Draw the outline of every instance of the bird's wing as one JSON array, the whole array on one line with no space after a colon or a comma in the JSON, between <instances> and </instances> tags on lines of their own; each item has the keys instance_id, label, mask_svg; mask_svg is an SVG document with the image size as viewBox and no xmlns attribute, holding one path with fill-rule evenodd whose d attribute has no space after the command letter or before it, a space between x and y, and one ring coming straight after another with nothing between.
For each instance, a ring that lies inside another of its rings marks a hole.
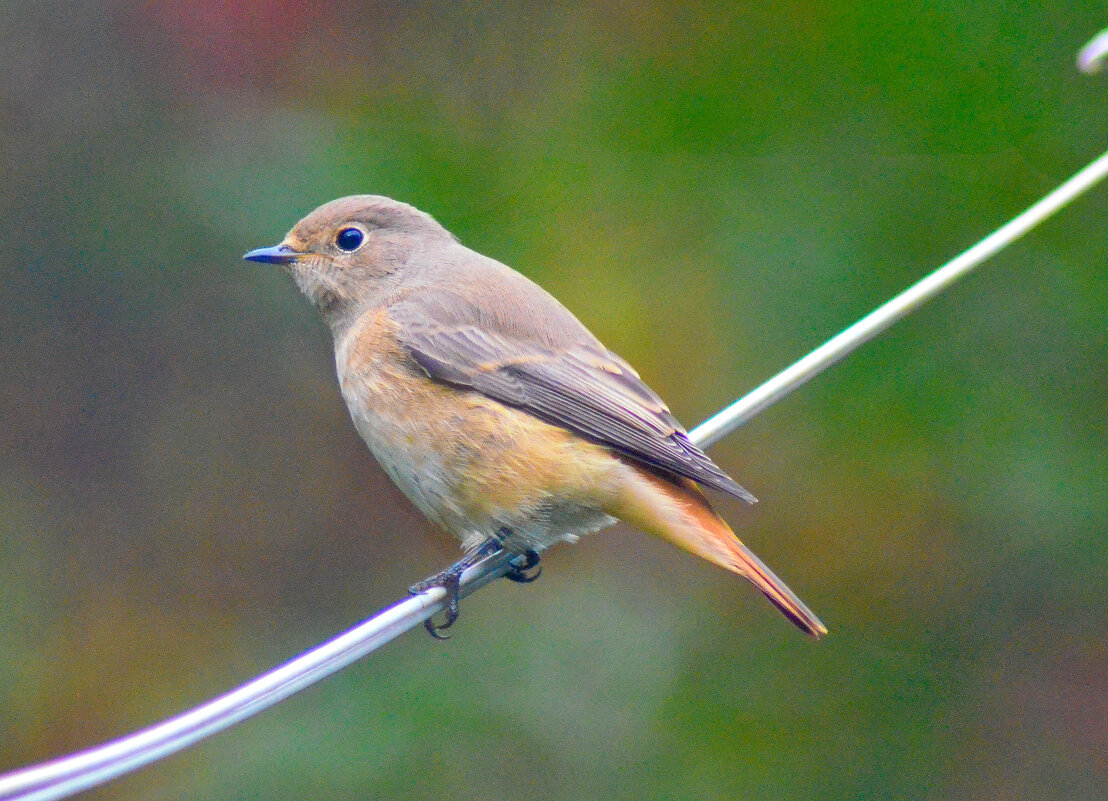
<instances>
[{"instance_id":1,"label":"bird's wing","mask_svg":"<svg viewBox=\"0 0 1108 801\"><path fill-rule=\"evenodd\" d=\"M603 444L632 459L666 473L682 476L753 503L755 498L720 469L691 440L664 403L624 360L607 350L587 334L563 346L537 342L516 330L510 333L453 319L449 325L433 322L420 300L407 300L390 308L389 314L398 324L400 342L418 365L437 381L474 391Z\"/></svg>"}]
</instances>

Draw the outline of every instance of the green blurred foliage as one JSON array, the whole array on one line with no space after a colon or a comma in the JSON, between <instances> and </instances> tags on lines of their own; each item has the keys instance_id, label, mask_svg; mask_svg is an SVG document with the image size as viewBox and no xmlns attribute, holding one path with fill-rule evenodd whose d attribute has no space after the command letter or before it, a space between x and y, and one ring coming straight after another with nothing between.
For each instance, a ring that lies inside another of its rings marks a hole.
<instances>
[{"instance_id":1,"label":"green blurred foliage","mask_svg":"<svg viewBox=\"0 0 1108 801\"><path fill-rule=\"evenodd\" d=\"M349 424L335 385L328 336L284 276L238 259L246 249L275 243L304 212L341 193L386 193L430 211L465 242L538 279L629 360L691 426L1025 208L1104 147L1108 85L1073 69L1075 50L1106 22L1101 3L574 4L199 2L6 2L0 6L0 555L0 769L16 768L123 734L217 694L366 616L457 555L383 478ZM544 579L532 587L497 585L471 599L449 645L415 634L216 740L89 794L90 798L1088 799L1108 797L1108 543L1108 429L1104 190L1099 189L907 321L721 444L713 455L763 500L751 511L720 501L724 512L833 630L818 644L799 636L745 584L622 527L548 554Z\"/></svg>"}]
</instances>

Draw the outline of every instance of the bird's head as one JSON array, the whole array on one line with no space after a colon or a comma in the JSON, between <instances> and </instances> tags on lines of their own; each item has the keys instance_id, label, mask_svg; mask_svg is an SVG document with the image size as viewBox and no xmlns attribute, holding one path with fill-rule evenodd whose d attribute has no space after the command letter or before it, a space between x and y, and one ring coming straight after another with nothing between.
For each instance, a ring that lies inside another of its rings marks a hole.
<instances>
[{"instance_id":1,"label":"bird's head","mask_svg":"<svg viewBox=\"0 0 1108 801\"><path fill-rule=\"evenodd\" d=\"M291 275L299 288L331 324L351 310L373 301L399 284L412 257L439 243L453 241L452 236L429 215L409 205L380 196L357 195L338 199L320 206L298 222L278 245L254 250L244 255L245 260L282 265Z\"/></svg>"}]
</instances>

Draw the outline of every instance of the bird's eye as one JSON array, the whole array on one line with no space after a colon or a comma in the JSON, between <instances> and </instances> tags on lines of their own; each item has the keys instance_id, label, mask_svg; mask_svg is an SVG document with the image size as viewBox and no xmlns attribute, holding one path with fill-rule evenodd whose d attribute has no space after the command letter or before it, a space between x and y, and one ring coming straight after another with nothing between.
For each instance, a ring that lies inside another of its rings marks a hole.
<instances>
[{"instance_id":1,"label":"bird's eye","mask_svg":"<svg viewBox=\"0 0 1108 801\"><path fill-rule=\"evenodd\" d=\"M352 227L341 229L336 238L336 244L342 251L351 252L357 250L363 242L364 238L364 234L360 229Z\"/></svg>"}]
</instances>

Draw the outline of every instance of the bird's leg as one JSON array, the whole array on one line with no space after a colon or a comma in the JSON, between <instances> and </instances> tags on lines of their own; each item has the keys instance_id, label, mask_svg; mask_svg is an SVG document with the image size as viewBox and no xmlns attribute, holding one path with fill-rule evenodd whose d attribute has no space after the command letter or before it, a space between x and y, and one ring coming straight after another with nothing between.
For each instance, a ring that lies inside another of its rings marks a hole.
<instances>
[{"instance_id":1,"label":"bird's leg","mask_svg":"<svg viewBox=\"0 0 1108 801\"><path fill-rule=\"evenodd\" d=\"M424 626L433 637L440 640L448 639L449 635L438 633L452 626L459 616L459 600L460 578L465 571L486 557L501 550L500 540L494 538L488 540L448 568L411 586L408 590L410 594L417 595L436 587L441 587L447 592L447 603L444 623L437 627L430 617L424 622Z\"/></svg>"},{"instance_id":2,"label":"bird's leg","mask_svg":"<svg viewBox=\"0 0 1108 801\"><path fill-rule=\"evenodd\" d=\"M447 593L447 603L444 624L436 626L430 617L424 622L424 626L433 637L440 640L448 639L449 635L439 633L453 625L459 615L459 601L460 579L465 571L485 558L504 549L503 543L511 534L510 530L503 529L447 569L413 585L409 589L410 594L417 595L435 587L443 587ZM503 576L509 580L519 583L531 583L541 575L540 555L536 551L529 549L521 553L524 561L520 564L511 563Z\"/></svg>"}]
</instances>

